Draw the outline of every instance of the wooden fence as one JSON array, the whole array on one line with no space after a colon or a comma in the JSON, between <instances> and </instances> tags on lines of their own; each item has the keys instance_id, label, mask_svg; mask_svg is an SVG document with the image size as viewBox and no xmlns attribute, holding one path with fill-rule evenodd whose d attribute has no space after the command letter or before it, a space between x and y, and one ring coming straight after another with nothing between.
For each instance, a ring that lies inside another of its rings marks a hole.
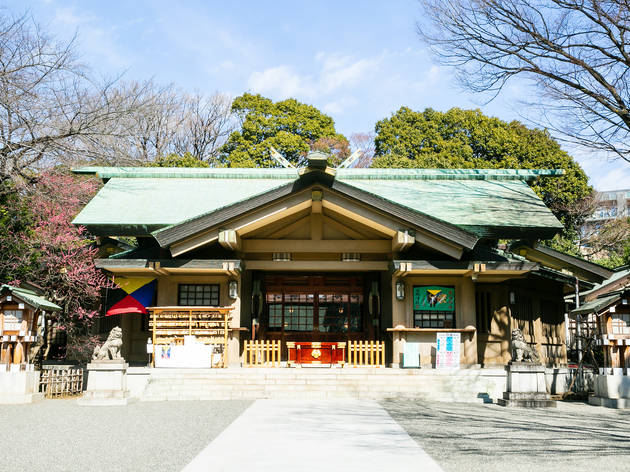
<instances>
[{"instance_id":1,"label":"wooden fence","mask_svg":"<svg viewBox=\"0 0 630 472\"><path fill-rule=\"evenodd\" d=\"M245 367L280 367L281 341L277 340L265 340L247 341L244 342L243 363Z\"/></svg>"},{"instance_id":2,"label":"wooden fence","mask_svg":"<svg viewBox=\"0 0 630 472\"><path fill-rule=\"evenodd\" d=\"M83 390L83 383L84 373L83 369L46 369L41 371L40 382L40 392L44 393L46 398L54 398L81 394Z\"/></svg>"},{"instance_id":3,"label":"wooden fence","mask_svg":"<svg viewBox=\"0 0 630 472\"><path fill-rule=\"evenodd\" d=\"M348 358L347 367L385 367L385 343L382 341L348 341Z\"/></svg>"}]
</instances>

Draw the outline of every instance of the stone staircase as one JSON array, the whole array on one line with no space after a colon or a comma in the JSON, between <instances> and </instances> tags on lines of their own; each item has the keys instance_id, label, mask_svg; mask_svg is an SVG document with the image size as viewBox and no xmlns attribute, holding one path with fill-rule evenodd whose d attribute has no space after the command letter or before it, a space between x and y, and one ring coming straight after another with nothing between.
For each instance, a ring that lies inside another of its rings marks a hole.
<instances>
[{"instance_id":1,"label":"stone staircase","mask_svg":"<svg viewBox=\"0 0 630 472\"><path fill-rule=\"evenodd\" d=\"M505 374L503 370L478 369L451 371L441 371L429 369L414 370L365 368L276 368L242 368L238 369L152 369L146 386L140 396L140 401L221 400L243 399L247 400L264 399L357 399L380 400L391 398L418 399L452 402L490 402L492 398L498 398L505 388Z\"/></svg>"}]
</instances>

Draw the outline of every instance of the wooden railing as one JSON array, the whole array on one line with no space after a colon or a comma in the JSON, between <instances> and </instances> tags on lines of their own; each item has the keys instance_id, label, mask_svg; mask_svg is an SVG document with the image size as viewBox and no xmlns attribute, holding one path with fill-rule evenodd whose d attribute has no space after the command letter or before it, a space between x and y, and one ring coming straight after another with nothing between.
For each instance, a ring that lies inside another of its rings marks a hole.
<instances>
[{"instance_id":1,"label":"wooden railing","mask_svg":"<svg viewBox=\"0 0 630 472\"><path fill-rule=\"evenodd\" d=\"M277 340L265 340L247 341L244 342L243 363L244 367L280 367L281 341Z\"/></svg>"},{"instance_id":2,"label":"wooden railing","mask_svg":"<svg viewBox=\"0 0 630 472\"><path fill-rule=\"evenodd\" d=\"M348 358L347 367L385 367L385 343L381 341L348 341Z\"/></svg>"},{"instance_id":3,"label":"wooden railing","mask_svg":"<svg viewBox=\"0 0 630 472\"><path fill-rule=\"evenodd\" d=\"M45 369L41 371L40 384L40 391L45 394L45 398L55 398L81 394L83 390L83 383L84 373L83 369Z\"/></svg>"}]
</instances>

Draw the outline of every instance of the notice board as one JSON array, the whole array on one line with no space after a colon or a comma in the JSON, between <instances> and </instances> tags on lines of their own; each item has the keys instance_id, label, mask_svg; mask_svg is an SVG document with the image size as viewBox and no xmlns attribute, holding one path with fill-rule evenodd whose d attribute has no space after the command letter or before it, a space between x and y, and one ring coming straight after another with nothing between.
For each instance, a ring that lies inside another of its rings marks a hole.
<instances>
[{"instance_id":1,"label":"notice board","mask_svg":"<svg viewBox=\"0 0 630 472\"><path fill-rule=\"evenodd\" d=\"M436 368L460 368L460 353L461 333L442 333L438 332L436 336L437 338L436 363Z\"/></svg>"}]
</instances>

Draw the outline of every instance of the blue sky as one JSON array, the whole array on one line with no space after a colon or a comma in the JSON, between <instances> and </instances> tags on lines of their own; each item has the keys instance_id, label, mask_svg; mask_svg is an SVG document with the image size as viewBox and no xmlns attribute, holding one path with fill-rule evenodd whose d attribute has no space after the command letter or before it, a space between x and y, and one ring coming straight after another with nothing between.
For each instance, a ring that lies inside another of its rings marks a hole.
<instances>
[{"instance_id":1,"label":"blue sky","mask_svg":"<svg viewBox=\"0 0 630 472\"><path fill-rule=\"evenodd\" d=\"M12 12L20 13L28 9L37 22L59 38L70 38L76 33L82 61L109 78L123 73L125 78L141 80L151 78L160 83L173 83L182 89L207 93L222 92L235 97L247 91L263 94L275 100L292 97L315 106L334 118L338 130L348 136L353 133L372 131L376 122L390 115L402 105L418 110L430 107L443 111L455 106L463 108L481 108L484 113L506 120L521 119L518 100L529 92L524 83L511 83L495 101L484 105L484 98L459 90L453 80L453 70L436 65L416 34L416 21L422 20L419 5L413 0L369 1L365 0L273 1L145 1L0 0ZM630 187L630 165L593 158L589 153L573 151L598 190Z\"/></svg>"}]
</instances>

